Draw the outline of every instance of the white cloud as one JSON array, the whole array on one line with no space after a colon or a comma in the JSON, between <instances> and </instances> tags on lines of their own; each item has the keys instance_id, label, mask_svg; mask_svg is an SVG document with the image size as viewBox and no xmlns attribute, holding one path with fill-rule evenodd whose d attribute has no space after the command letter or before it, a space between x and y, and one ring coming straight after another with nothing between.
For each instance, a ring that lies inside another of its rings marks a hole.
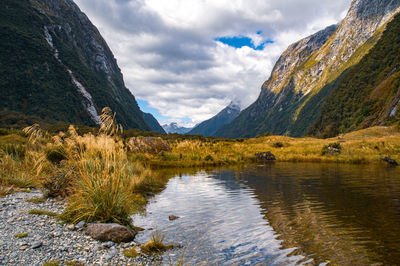
<instances>
[{"instance_id":1,"label":"white cloud","mask_svg":"<svg viewBox=\"0 0 400 266\"><path fill-rule=\"evenodd\" d=\"M258 96L262 84L268 77L278 57L289 44L339 21L345 14L350 5L351 0L285 0L167 0L74 0L99 29L116 57L124 75L125 83L135 96L146 101L163 115L175 118L190 118L192 123L198 123L216 114L234 99L240 99L244 106L251 104ZM254 50L245 46L239 49L214 41L218 37L239 35L250 37L256 46L267 40L273 40L274 44L266 44L264 50Z\"/></svg>"}]
</instances>

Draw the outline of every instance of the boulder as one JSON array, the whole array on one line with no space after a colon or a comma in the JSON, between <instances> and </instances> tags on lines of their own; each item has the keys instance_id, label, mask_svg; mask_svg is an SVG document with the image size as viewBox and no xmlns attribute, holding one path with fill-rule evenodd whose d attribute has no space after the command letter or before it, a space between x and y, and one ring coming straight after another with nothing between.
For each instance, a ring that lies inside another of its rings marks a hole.
<instances>
[{"instance_id":1,"label":"boulder","mask_svg":"<svg viewBox=\"0 0 400 266\"><path fill-rule=\"evenodd\" d=\"M262 162L275 161L276 159L276 157L269 151L265 152L257 153L255 155L258 161Z\"/></svg>"},{"instance_id":2,"label":"boulder","mask_svg":"<svg viewBox=\"0 0 400 266\"><path fill-rule=\"evenodd\" d=\"M92 224L88 224L86 228L85 232L93 238L105 242L110 241L118 243L123 242L128 242L133 241L136 235L136 232L124 226L114 223L110 224L100 223L94 223Z\"/></svg>"}]
</instances>

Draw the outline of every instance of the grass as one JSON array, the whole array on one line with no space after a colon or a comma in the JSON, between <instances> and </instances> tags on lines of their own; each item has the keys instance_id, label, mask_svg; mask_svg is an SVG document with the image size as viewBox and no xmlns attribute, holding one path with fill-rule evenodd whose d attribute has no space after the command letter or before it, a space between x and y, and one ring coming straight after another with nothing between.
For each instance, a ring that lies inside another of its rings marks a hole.
<instances>
[{"instance_id":1,"label":"grass","mask_svg":"<svg viewBox=\"0 0 400 266\"><path fill-rule=\"evenodd\" d=\"M26 202L36 203L37 204L42 203L46 201L46 198L44 197L36 197L38 198L27 199Z\"/></svg>"},{"instance_id":2,"label":"grass","mask_svg":"<svg viewBox=\"0 0 400 266\"><path fill-rule=\"evenodd\" d=\"M152 234L151 240L150 240L145 244L141 246L141 251L147 254L161 253L174 248L177 246L173 245L166 245L163 243L165 238L165 234L158 230Z\"/></svg>"},{"instance_id":3,"label":"grass","mask_svg":"<svg viewBox=\"0 0 400 266\"><path fill-rule=\"evenodd\" d=\"M43 263L43 266L59 266L59 264L60 266L59 261L55 260L56 261L50 261Z\"/></svg>"},{"instance_id":4,"label":"grass","mask_svg":"<svg viewBox=\"0 0 400 266\"><path fill-rule=\"evenodd\" d=\"M28 233L21 233L19 234L15 234L14 237L17 238L23 238L28 237Z\"/></svg>"},{"instance_id":5,"label":"grass","mask_svg":"<svg viewBox=\"0 0 400 266\"><path fill-rule=\"evenodd\" d=\"M208 141L192 140L175 141L171 143L171 151L167 153L160 153L156 155L135 153L128 156L132 161L139 160L154 168L177 167L212 166L245 164L256 163L255 153L270 151L276 156L277 162L307 162L364 164L381 163L381 156L389 156L400 161L400 134L395 127L375 127L358 131L344 135L339 138L323 139L311 138L307 137L301 138L292 138L284 136L267 136L250 139L234 141L228 140L212 140ZM322 154L322 150L333 143L340 143L342 148L340 154L333 156L329 154Z\"/></svg>"},{"instance_id":6,"label":"grass","mask_svg":"<svg viewBox=\"0 0 400 266\"><path fill-rule=\"evenodd\" d=\"M138 256L139 254L136 250L135 248L131 248L129 249L125 249L123 252L124 256L130 258L134 258Z\"/></svg>"},{"instance_id":7,"label":"grass","mask_svg":"<svg viewBox=\"0 0 400 266\"><path fill-rule=\"evenodd\" d=\"M34 215L45 215L51 217L55 217L60 216L57 213L49 211L38 209L31 209L33 210L29 210L28 213Z\"/></svg>"}]
</instances>

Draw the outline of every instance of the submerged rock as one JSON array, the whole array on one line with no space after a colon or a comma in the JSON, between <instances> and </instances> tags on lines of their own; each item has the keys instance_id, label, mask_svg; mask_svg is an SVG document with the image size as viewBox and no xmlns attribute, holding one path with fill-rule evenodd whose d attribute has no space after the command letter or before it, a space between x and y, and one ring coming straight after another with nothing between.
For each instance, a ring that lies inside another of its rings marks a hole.
<instances>
[{"instance_id":1,"label":"submerged rock","mask_svg":"<svg viewBox=\"0 0 400 266\"><path fill-rule=\"evenodd\" d=\"M173 215L169 215L169 217L168 217L170 221L176 220L176 219L180 218L180 217Z\"/></svg>"},{"instance_id":2,"label":"submerged rock","mask_svg":"<svg viewBox=\"0 0 400 266\"><path fill-rule=\"evenodd\" d=\"M398 162L390 157L386 156L388 157L385 157L381 160L389 164L390 165L394 166L398 166Z\"/></svg>"},{"instance_id":3,"label":"submerged rock","mask_svg":"<svg viewBox=\"0 0 400 266\"><path fill-rule=\"evenodd\" d=\"M85 232L93 238L104 242L109 241L116 242L116 243L133 241L136 235L136 232L124 226L115 223L109 224L99 223L94 224L89 224L86 228Z\"/></svg>"}]
</instances>

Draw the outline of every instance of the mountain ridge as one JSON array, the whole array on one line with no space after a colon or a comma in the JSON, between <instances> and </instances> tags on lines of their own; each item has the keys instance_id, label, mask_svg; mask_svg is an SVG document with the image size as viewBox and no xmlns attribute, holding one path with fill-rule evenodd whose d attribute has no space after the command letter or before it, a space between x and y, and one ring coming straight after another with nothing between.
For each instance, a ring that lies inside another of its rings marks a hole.
<instances>
[{"instance_id":1,"label":"mountain ridge","mask_svg":"<svg viewBox=\"0 0 400 266\"><path fill-rule=\"evenodd\" d=\"M54 0L50 1L38 0L5 0L0 3L1 16L0 21L1 40L0 55L2 62L9 62L0 66L0 86L6 90L0 98L3 113L18 112L21 117L28 116L36 116L49 123L62 122L94 126L99 125L100 121L98 115L103 107L108 106L117 113L117 118L124 128L137 128L143 130L150 130L132 93L125 87L122 74L111 51L97 29L86 16L72 0Z\"/></svg>"},{"instance_id":2,"label":"mountain ridge","mask_svg":"<svg viewBox=\"0 0 400 266\"><path fill-rule=\"evenodd\" d=\"M331 85L339 80L342 74L352 66L357 64L376 44L382 35L388 22L400 11L400 2L393 0L372 1L362 0L354 0L346 16L334 31L330 27L289 46L276 63L269 79L263 84L258 99L229 124L217 131L216 136L236 138L241 137L252 137L269 132L274 134L296 136L303 136L316 120L326 99L335 88ZM312 37L320 35L327 37L325 42L313 42L314 46L308 44ZM316 107L309 107L312 98ZM303 109L312 110L312 114L304 112ZM316 94L320 99L315 100Z\"/></svg>"}]
</instances>

